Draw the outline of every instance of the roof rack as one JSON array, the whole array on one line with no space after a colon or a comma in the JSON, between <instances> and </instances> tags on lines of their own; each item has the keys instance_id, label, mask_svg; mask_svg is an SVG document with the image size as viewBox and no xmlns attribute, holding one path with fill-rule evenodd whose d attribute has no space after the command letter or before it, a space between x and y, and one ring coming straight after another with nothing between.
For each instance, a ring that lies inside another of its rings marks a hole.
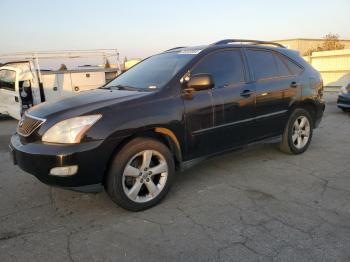
<instances>
[{"instance_id":1,"label":"roof rack","mask_svg":"<svg viewBox=\"0 0 350 262\"><path fill-rule=\"evenodd\" d=\"M187 48L184 46L178 46L180 47L175 47L167 50L163 52L166 52L178 49L183 48Z\"/></svg>"},{"instance_id":2,"label":"roof rack","mask_svg":"<svg viewBox=\"0 0 350 262\"><path fill-rule=\"evenodd\" d=\"M25 59L25 60L38 58L43 59L47 59L70 58L85 58L102 56L105 57L118 57L119 53L117 49L93 49L89 50L68 50L46 51L40 51L22 52L6 54L0 54L0 59Z\"/></svg>"},{"instance_id":3,"label":"roof rack","mask_svg":"<svg viewBox=\"0 0 350 262\"><path fill-rule=\"evenodd\" d=\"M220 45L232 43L250 43L256 45L272 45L283 48L287 48L281 44L275 42L263 41L256 40L238 39L224 39L226 40L221 40L212 44L213 45Z\"/></svg>"},{"instance_id":4,"label":"roof rack","mask_svg":"<svg viewBox=\"0 0 350 262\"><path fill-rule=\"evenodd\" d=\"M50 60L59 59L66 59L87 58L91 58L102 57L106 65L109 58L114 57L116 58L117 68L121 70L119 59L119 53L117 49L92 49L90 50L68 50L46 51L42 51L22 52L6 54L0 54L0 62L5 61L5 64L19 62L33 62L33 67L38 71L39 77L40 82L41 80L41 70L40 66L39 59L42 60L46 59Z\"/></svg>"}]
</instances>

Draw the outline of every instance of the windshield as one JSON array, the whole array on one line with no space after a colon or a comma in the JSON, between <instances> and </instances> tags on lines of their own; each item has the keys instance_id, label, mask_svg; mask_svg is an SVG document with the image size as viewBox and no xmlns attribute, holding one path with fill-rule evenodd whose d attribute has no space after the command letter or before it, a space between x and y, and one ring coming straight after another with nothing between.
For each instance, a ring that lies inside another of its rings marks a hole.
<instances>
[{"instance_id":1,"label":"windshield","mask_svg":"<svg viewBox=\"0 0 350 262\"><path fill-rule=\"evenodd\" d=\"M139 89L147 91L150 91L161 88L182 68L196 55L180 52L172 52L170 53L164 53L157 55L151 57L147 59L136 65L118 77L113 80L104 87L105 88L132 89Z\"/></svg>"},{"instance_id":2,"label":"windshield","mask_svg":"<svg viewBox=\"0 0 350 262\"><path fill-rule=\"evenodd\" d=\"M3 69L4 70L0 70L0 89L2 88L12 90L13 90L14 92L15 88L16 72L11 70Z\"/></svg>"}]
</instances>

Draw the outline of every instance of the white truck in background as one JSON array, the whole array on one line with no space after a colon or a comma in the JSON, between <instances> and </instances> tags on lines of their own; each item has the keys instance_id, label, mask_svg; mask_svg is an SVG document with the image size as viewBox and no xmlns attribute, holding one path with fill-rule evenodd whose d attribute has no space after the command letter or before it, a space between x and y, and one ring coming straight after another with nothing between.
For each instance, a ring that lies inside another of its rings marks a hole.
<instances>
[{"instance_id":1,"label":"white truck in background","mask_svg":"<svg viewBox=\"0 0 350 262\"><path fill-rule=\"evenodd\" d=\"M82 91L95 89L100 87L121 73L121 69L119 61L119 53L114 49L112 50L100 50L66 51L41 52L29 53L21 53L6 55L0 55L0 63L5 63L0 66L0 114L7 115L19 120L23 112L32 106L44 102L50 102L62 97L71 96ZM94 66L88 65L75 65L67 68L61 61L67 61L72 64L72 61L97 59L102 59L102 63ZM45 70L41 65L42 61L60 61L61 67L54 70ZM112 59L116 62L110 63Z\"/></svg>"}]
</instances>

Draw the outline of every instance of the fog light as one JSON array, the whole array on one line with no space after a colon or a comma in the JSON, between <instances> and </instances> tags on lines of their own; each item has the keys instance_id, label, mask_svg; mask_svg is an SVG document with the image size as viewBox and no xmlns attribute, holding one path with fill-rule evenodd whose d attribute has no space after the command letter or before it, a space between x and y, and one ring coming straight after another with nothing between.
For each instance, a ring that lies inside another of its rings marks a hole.
<instances>
[{"instance_id":1,"label":"fog light","mask_svg":"<svg viewBox=\"0 0 350 262\"><path fill-rule=\"evenodd\" d=\"M52 168L50 171L50 175L57 176L70 176L76 174L78 170L78 166L76 165L73 166L59 167Z\"/></svg>"}]
</instances>

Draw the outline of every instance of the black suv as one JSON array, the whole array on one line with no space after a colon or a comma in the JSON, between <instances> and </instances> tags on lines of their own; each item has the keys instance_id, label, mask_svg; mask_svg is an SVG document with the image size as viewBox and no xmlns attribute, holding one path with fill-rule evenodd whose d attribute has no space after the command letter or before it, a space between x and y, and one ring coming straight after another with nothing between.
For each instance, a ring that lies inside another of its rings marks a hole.
<instances>
[{"instance_id":1,"label":"black suv","mask_svg":"<svg viewBox=\"0 0 350 262\"><path fill-rule=\"evenodd\" d=\"M206 46L174 48L148 58L97 90L84 92L79 95L51 103L46 103L33 107L23 115L16 132L12 137L10 146L15 164L47 184L83 191L95 191L104 187L112 199L123 208L134 211L145 209L157 204L168 192L176 170L180 170L208 157L256 142L278 137L282 138L280 146L282 151L294 154L304 153L311 141L313 130L320 123L325 107L323 99L323 86L320 74L295 52L275 43L251 40L240 40L228 39Z\"/></svg>"}]
</instances>

